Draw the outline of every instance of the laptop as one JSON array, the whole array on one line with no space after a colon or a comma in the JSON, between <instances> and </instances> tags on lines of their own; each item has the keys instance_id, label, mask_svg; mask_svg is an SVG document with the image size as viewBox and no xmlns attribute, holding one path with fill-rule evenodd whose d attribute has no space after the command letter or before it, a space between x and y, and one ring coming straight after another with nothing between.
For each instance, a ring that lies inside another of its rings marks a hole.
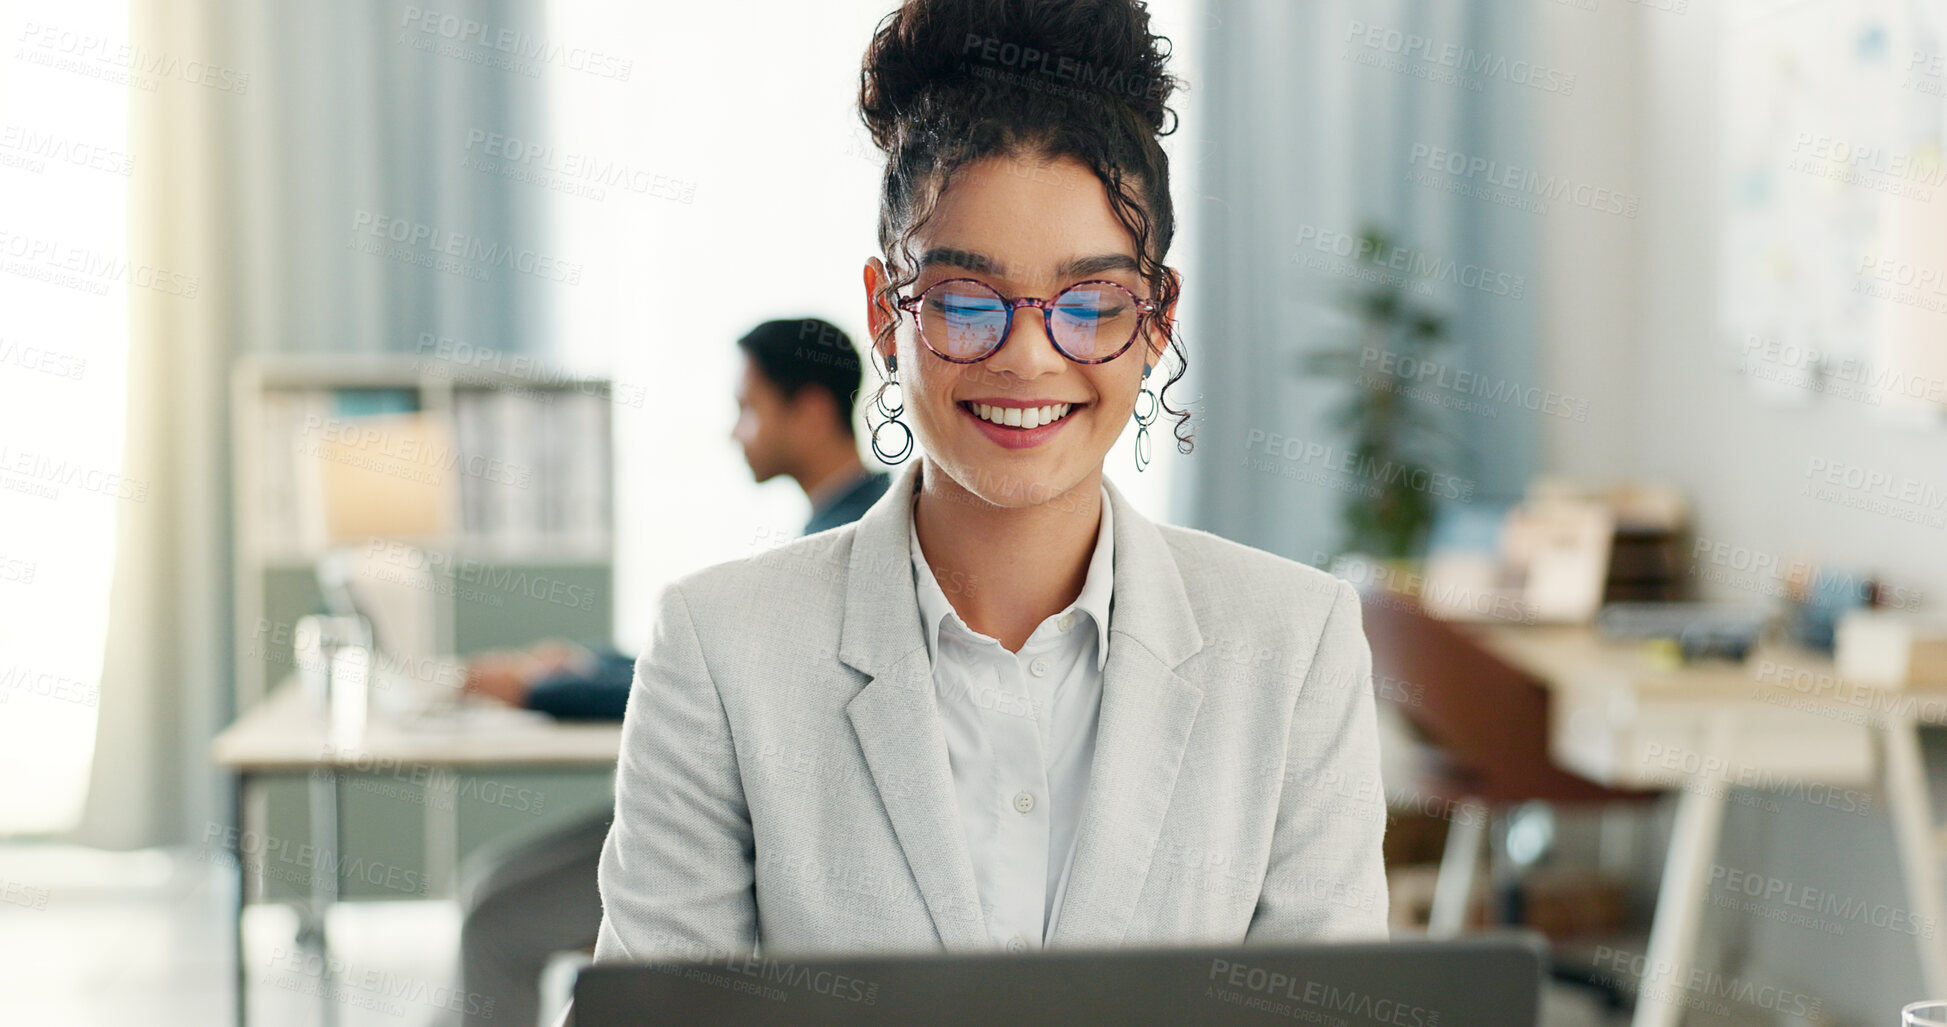
<instances>
[{"instance_id":1,"label":"laptop","mask_svg":"<svg viewBox=\"0 0 1947 1027\"><path fill-rule=\"evenodd\" d=\"M915 1024L938 1027L1008 1024L1089 1025L1234 1025L1315 1024L1330 1027L1536 1027L1547 949L1535 934L1504 934L1455 940L1097 950L1055 950L1026 955L990 954L951 956L937 954L804 958L720 958L706 962L586 966L575 979L574 1027L648 1027L654 1025L769 1027L866 1027Z\"/></svg>"}]
</instances>

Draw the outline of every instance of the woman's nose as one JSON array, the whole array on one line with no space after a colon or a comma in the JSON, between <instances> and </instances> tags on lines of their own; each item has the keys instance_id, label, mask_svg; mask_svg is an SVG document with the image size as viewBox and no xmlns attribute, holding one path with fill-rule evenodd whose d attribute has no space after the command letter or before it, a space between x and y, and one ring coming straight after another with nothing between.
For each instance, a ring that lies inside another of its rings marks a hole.
<instances>
[{"instance_id":1,"label":"woman's nose","mask_svg":"<svg viewBox=\"0 0 1947 1027\"><path fill-rule=\"evenodd\" d=\"M1014 311L1009 333L999 350L984 363L993 372L1005 371L1023 379L1061 371L1066 360L1051 344L1046 328L1046 311L1037 307L1021 306Z\"/></svg>"}]
</instances>

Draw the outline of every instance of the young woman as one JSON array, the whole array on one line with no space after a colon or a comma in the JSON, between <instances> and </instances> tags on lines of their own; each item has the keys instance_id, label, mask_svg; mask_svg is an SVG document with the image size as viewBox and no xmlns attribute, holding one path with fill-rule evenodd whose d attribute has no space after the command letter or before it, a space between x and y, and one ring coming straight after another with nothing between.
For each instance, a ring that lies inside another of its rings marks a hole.
<instances>
[{"instance_id":1,"label":"young woman","mask_svg":"<svg viewBox=\"0 0 1947 1027\"><path fill-rule=\"evenodd\" d=\"M599 865L604 911L597 962L898 950L1027 951L1039 948L1385 937L1387 904L1380 845L1385 824L1367 646L1355 591L1319 570L1200 532L1146 521L1104 476L1104 461L1128 419L1138 416L1138 464L1160 401L1154 369L1184 352L1172 335L1179 276L1163 264L1173 225L1167 162L1156 140L1170 119L1165 49L1136 0L908 0L881 24L864 59L860 107L887 161L879 232L884 253L863 267L874 354L886 369L873 445L882 458L924 449L857 523L687 576L667 588L627 706L614 821Z\"/></svg>"}]
</instances>

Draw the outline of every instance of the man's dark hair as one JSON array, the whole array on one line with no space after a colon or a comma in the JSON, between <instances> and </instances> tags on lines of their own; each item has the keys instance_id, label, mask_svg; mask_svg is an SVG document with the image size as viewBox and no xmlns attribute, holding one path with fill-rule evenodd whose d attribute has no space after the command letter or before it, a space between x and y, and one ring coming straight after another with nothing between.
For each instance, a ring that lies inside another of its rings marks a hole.
<instances>
[{"instance_id":1,"label":"man's dark hair","mask_svg":"<svg viewBox=\"0 0 1947 1027\"><path fill-rule=\"evenodd\" d=\"M795 398L806 387L822 389L834 398L839 426L849 437L854 434L852 417L862 382L861 358L849 336L837 326L818 318L773 320L762 323L738 340L738 344L763 376L771 382L787 400Z\"/></svg>"}]
</instances>

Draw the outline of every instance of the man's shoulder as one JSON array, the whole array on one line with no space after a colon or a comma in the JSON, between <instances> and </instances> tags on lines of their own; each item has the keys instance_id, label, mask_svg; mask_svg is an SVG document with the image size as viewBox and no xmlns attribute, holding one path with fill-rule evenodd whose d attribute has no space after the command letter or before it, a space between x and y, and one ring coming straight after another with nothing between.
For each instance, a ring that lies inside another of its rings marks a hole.
<instances>
[{"instance_id":1,"label":"man's shoulder","mask_svg":"<svg viewBox=\"0 0 1947 1027\"><path fill-rule=\"evenodd\" d=\"M892 475L883 471L866 471L842 493L833 498L826 508L815 512L805 525L805 534L810 535L832 530L857 520L883 496L890 486Z\"/></svg>"},{"instance_id":2,"label":"man's shoulder","mask_svg":"<svg viewBox=\"0 0 1947 1027\"><path fill-rule=\"evenodd\" d=\"M756 605L800 608L826 594L840 595L849 569L857 522L852 522L808 536L758 536L750 554L714 563L678 576L671 585L693 609L729 604L746 609Z\"/></svg>"}]
</instances>

